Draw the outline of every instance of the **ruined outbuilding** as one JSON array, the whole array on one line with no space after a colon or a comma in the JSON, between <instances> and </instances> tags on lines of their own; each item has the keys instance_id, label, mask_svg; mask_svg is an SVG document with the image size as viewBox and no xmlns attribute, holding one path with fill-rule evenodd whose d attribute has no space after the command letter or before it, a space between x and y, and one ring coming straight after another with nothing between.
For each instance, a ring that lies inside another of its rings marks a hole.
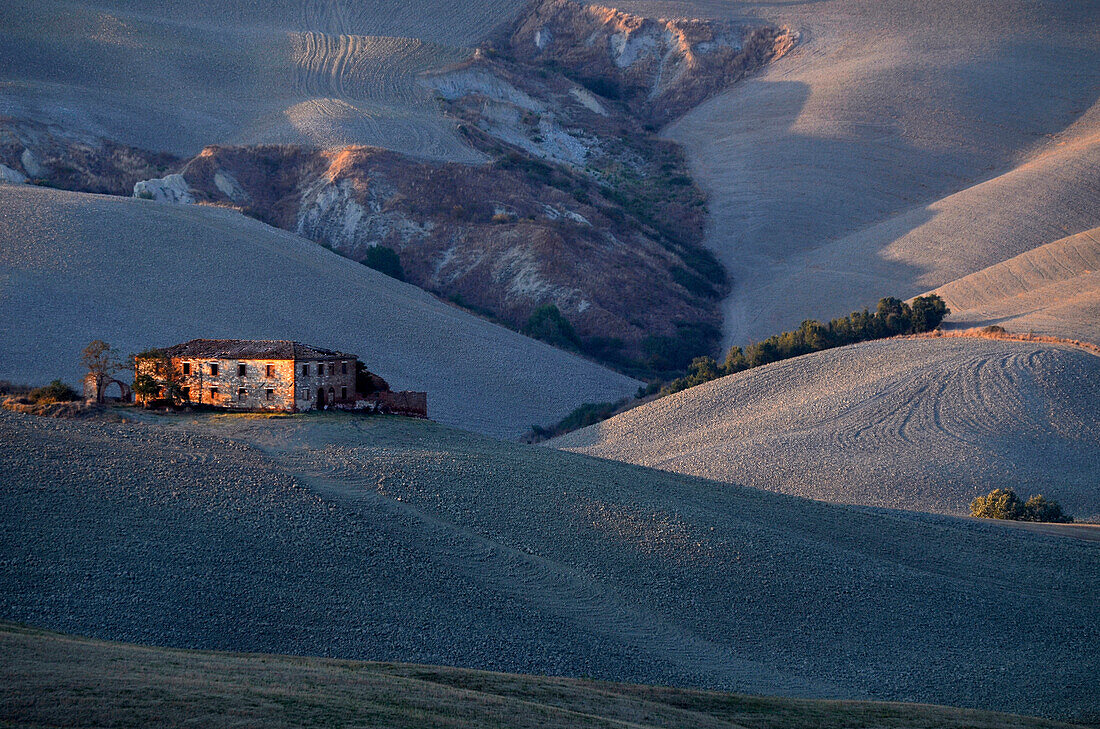
<instances>
[{"instance_id":1,"label":"ruined outbuilding","mask_svg":"<svg viewBox=\"0 0 1100 729\"><path fill-rule=\"evenodd\" d=\"M89 402L93 402L101 404L111 399L129 403L132 399L131 386L127 383L104 374L88 373L82 382L84 399ZM112 396L111 386L117 387L117 396Z\"/></svg>"},{"instance_id":2,"label":"ruined outbuilding","mask_svg":"<svg viewBox=\"0 0 1100 729\"><path fill-rule=\"evenodd\" d=\"M162 395L171 386L179 400L190 403L244 411L273 411L296 412L330 408L386 412L421 417L427 417L426 392L392 392L384 379L365 370L354 355L307 345L290 340L230 340L196 339L159 350L153 350L135 357L135 376L149 375L162 385Z\"/></svg>"}]
</instances>

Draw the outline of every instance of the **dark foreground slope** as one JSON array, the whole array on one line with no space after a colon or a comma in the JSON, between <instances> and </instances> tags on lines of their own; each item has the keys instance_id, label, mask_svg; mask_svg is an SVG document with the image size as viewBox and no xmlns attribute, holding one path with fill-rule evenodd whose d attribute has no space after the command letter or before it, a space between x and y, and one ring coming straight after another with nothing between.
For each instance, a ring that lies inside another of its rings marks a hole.
<instances>
[{"instance_id":1,"label":"dark foreground slope","mask_svg":"<svg viewBox=\"0 0 1100 729\"><path fill-rule=\"evenodd\" d=\"M1057 500L1080 519L1100 520L1100 358L1084 349L1040 343L941 338L912 340L881 340L811 354L719 379L634 409L612 419L553 441L558 448L812 498L859 505L966 514L971 499L998 487L1011 487L1026 495L1040 493Z\"/></svg>"},{"instance_id":2,"label":"dark foreground slope","mask_svg":"<svg viewBox=\"0 0 1100 729\"><path fill-rule=\"evenodd\" d=\"M540 448L507 444L425 422L316 415L274 419L236 416L120 424L51 420L3 412L0 421L0 617L52 629L159 645L401 661L816 697L909 700L1095 720L1100 648L1100 544L951 518L834 506Z\"/></svg>"},{"instance_id":3,"label":"dark foreground slope","mask_svg":"<svg viewBox=\"0 0 1100 729\"><path fill-rule=\"evenodd\" d=\"M105 642L0 624L0 650L7 658L0 676L0 721L23 727L83 726L144 727L152 720L161 728L233 724L240 729L327 726L409 727L582 729L628 725L639 729L719 727L843 727L887 724L898 729L970 727L1037 728L1070 726L1040 719L924 705L784 699L535 676L525 676L416 665L370 663L256 654L201 653Z\"/></svg>"}]
</instances>

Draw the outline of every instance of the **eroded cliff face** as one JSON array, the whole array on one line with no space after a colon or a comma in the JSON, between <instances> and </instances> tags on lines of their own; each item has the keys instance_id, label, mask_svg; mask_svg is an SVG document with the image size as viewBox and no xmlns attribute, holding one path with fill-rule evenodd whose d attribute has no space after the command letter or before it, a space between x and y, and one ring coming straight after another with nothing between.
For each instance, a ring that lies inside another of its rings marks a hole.
<instances>
[{"instance_id":1,"label":"eroded cliff face","mask_svg":"<svg viewBox=\"0 0 1100 729\"><path fill-rule=\"evenodd\" d=\"M685 367L692 357L718 347L721 299L729 288L724 270L702 244L706 212L705 196L692 180L681 148L657 135L660 126L789 48L796 39L787 29L704 20L662 20L566 0L536 0L516 20L501 28L466 62L420 75L470 146L492 162L480 166L440 163L366 147L320 150L291 146L209 147L187 161L28 122L0 119L0 182L34 182L77 190L123 194L169 203L201 203L232 207L275 226L293 231L362 263L378 257L380 247L393 249L408 281L449 300L520 330L538 308L554 304L579 335L567 345L637 375L660 374Z\"/></svg>"},{"instance_id":2,"label":"eroded cliff face","mask_svg":"<svg viewBox=\"0 0 1100 729\"><path fill-rule=\"evenodd\" d=\"M460 121L460 129L471 144L501 165L524 166L551 164L596 183L601 193L678 245L687 248L700 248L706 216L705 196L693 182L682 150L675 144L659 138L655 127L641 120L622 104L601 97L560 73L536 70L523 64L478 53L469 63L424 76L423 82L435 90L448 115Z\"/></svg>"},{"instance_id":3,"label":"eroded cliff face","mask_svg":"<svg viewBox=\"0 0 1100 729\"><path fill-rule=\"evenodd\" d=\"M664 124L773 59L785 54L797 41L797 34L790 29L766 25L695 19L661 19L637 16L600 5L588 5L569 0L537 0L512 23L499 32L485 45L486 52L525 64L557 69L606 98L623 101L638 117Z\"/></svg>"},{"instance_id":4,"label":"eroded cliff face","mask_svg":"<svg viewBox=\"0 0 1100 729\"><path fill-rule=\"evenodd\" d=\"M587 175L536 162L503 158L495 165L475 166L422 162L382 149L359 147L311 152L292 147L210 147L180 171L197 201L233 207L319 242L352 259L365 261L372 246L385 246L397 252L407 280L438 295L520 329L536 308L552 302L575 327L586 352L625 367L653 368L654 337L707 339L720 323L717 302L725 284L718 267L703 268L657 230L626 211Z\"/></svg>"},{"instance_id":5,"label":"eroded cliff face","mask_svg":"<svg viewBox=\"0 0 1100 729\"><path fill-rule=\"evenodd\" d=\"M12 183L37 183L68 190L129 196L138 181L157 177L181 163L179 159L171 155L138 149L88 134L74 132L61 127L0 116L0 180Z\"/></svg>"}]
</instances>

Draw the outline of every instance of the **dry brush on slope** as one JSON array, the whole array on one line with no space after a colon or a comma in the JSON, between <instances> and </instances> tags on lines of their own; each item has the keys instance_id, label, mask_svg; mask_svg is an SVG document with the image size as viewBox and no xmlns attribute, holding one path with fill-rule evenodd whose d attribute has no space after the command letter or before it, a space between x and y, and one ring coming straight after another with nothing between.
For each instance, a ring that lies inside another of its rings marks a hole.
<instances>
[{"instance_id":1,"label":"dry brush on slope","mask_svg":"<svg viewBox=\"0 0 1100 729\"><path fill-rule=\"evenodd\" d=\"M527 65L559 70L606 99L622 101L637 117L662 126L770 61L787 53L798 40L794 31L758 21L737 22L708 19L672 19L648 17L599 5L567 0L534 0L526 11L489 38L483 49Z\"/></svg>"},{"instance_id":2,"label":"dry brush on slope","mask_svg":"<svg viewBox=\"0 0 1100 729\"><path fill-rule=\"evenodd\" d=\"M180 171L194 199L236 207L264 221L322 243L352 260L367 261L376 245L396 250L407 280L444 298L490 315L518 330L540 306L555 304L577 330L583 350L607 362L644 371L682 367L686 361L652 363L645 347L655 338L682 339L703 331L682 347L686 357L714 345L720 323L717 307L725 282L719 266L696 246L670 241L666 234L623 210L623 206L583 174L524 158L508 158L490 166L430 163L374 148L347 148L325 152L292 147L212 148L193 159Z\"/></svg>"},{"instance_id":3,"label":"dry brush on slope","mask_svg":"<svg viewBox=\"0 0 1100 729\"><path fill-rule=\"evenodd\" d=\"M848 504L965 514L971 499L996 487L1007 487L1056 499L1079 519L1100 520L1100 491L1095 477L1100 464L1100 357L1080 349L1042 343L945 338L880 340L807 355L716 380L634 409L602 423L549 442L559 448L791 494Z\"/></svg>"}]
</instances>

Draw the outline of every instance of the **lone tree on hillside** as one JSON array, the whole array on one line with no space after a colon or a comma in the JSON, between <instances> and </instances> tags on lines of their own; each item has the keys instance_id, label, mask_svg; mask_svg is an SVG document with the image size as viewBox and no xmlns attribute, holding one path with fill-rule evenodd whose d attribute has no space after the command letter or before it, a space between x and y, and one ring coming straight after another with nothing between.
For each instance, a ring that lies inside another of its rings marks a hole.
<instances>
[{"instance_id":1,"label":"lone tree on hillside","mask_svg":"<svg viewBox=\"0 0 1100 729\"><path fill-rule=\"evenodd\" d=\"M1030 496L1026 502L1021 501L1012 489L996 489L985 496L981 496L973 500L970 505L972 517L1039 522L1067 523L1072 522L1072 517L1065 514L1059 504L1040 495Z\"/></svg>"},{"instance_id":2,"label":"lone tree on hillside","mask_svg":"<svg viewBox=\"0 0 1100 729\"><path fill-rule=\"evenodd\" d=\"M366 266L401 281L405 281L405 275L398 254L391 247L376 245L367 249L362 262Z\"/></svg>"},{"instance_id":3,"label":"lone tree on hillside","mask_svg":"<svg viewBox=\"0 0 1100 729\"><path fill-rule=\"evenodd\" d=\"M88 344L81 352L81 362L88 371L88 378L92 380L97 401L103 403L105 390L108 382L113 379L113 375L124 368L118 359L117 354L107 342L97 339Z\"/></svg>"},{"instance_id":4,"label":"lone tree on hillside","mask_svg":"<svg viewBox=\"0 0 1100 729\"><path fill-rule=\"evenodd\" d=\"M917 333L930 331L939 326L943 319L950 311L942 298L935 294L917 297L913 300L910 315L913 331Z\"/></svg>"}]
</instances>

